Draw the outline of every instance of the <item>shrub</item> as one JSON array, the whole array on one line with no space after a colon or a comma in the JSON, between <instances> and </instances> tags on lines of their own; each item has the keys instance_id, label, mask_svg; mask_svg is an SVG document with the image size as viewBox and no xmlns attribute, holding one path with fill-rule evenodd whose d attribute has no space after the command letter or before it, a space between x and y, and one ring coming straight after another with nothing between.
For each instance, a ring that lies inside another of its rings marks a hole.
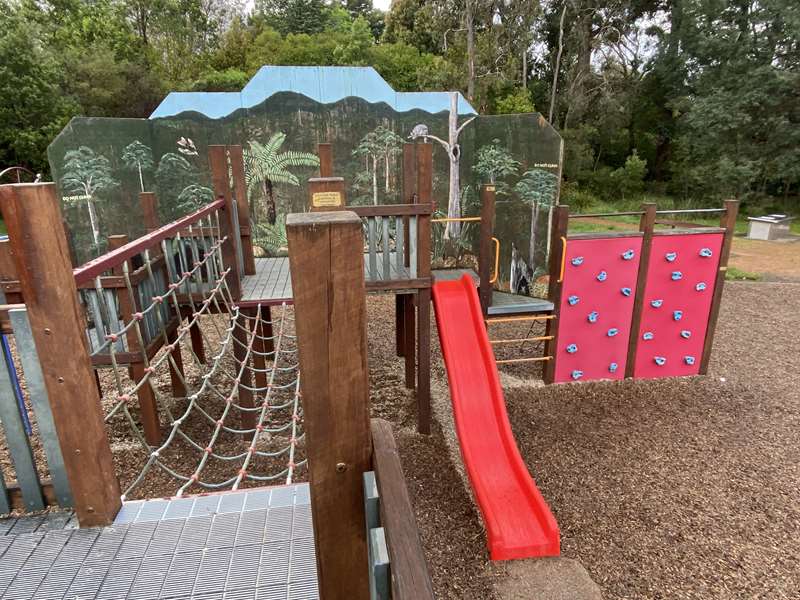
<instances>
[{"instance_id":1,"label":"shrub","mask_svg":"<svg viewBox=\"0 0 800 600\"><path fill-rule=\"evenodd\" d=\"M589 190L581 189L576 183L564 183L562 187L560 199L560 203L568 205L572 213L584 212L593 205L598 203L599 199Z\"/></svg>"}]
</instances>

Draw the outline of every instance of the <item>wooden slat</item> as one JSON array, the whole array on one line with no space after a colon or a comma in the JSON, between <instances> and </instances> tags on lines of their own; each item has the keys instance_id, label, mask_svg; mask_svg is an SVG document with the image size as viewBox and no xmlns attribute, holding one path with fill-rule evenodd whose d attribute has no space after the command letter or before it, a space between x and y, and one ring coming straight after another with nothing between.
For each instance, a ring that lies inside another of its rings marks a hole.
<instances>
[{"instance_id":1,"label":"wooden slat","mask_svg":"<svg viewBox=\"0 0 800 600\"><path fill-rule=\"evenodd\" d=\"M319 163L320 177L323 178L334 177L332 144L328 143L318 143L317 148L317 152L319 159Z\"/></svg>"},{"instance_id":2,"label":"wooden slat","mask_svg":"<svg viewBox=\"0 0 800 600\"><path fill-rule=\"evenodd\" d=\"M643 213L640 219L640 231L643 236L637 280L631 322L631 330L626 361L625 377L634 377L636 357L640 334L639 334L645 301L645 294L654 229L656 214L656 203L644 203L642 207Z\"/></svg>"},{"instance_id":3,"label":"wooden slat","mask_svg":"<svg viewBox=\"0 0 800 600\"><path fill-rule=\"evenodd\" d=\"M361 217L365 218L369 217L403 216L420 215L430 215L432 212L430 205L416 204L392 204L388 205L366 206L361 206L347 207Z\"/></svg>"},{"instance_id":4,"label":"wooden slat","mask_svg":"<svg viewBox=\"0 0 800 600\"><path fill-rule=\"evenodd\" d=\"M223 202L219 213L220 229L220 235L228 239L222 245L222 257L225 268L231 270L226 279L227 285L234 300L241 299L241 274L239 269L237 251L237 241L239 237L239 231L234 227L233 214L233 201L229 184L227 159L225 146L215 145L209 145L208 149L209 155L209 164L212 174L212 183L215 196Z\"/></svg>"},{"instance_id":5,"label":"wooden slat","mask_svg":"<svg viewBox=\"0 0 800 600\"><path fill-rule=\"evenodd\" d=\"M311 486L311 497L320 597L329 600L366 600L369 596L365 512L362 495L362 474L371 469L371 451L366 326L366 304L362 253L363 241L361 219L349 211L289 214L287 224L301 373L306 443Z\"/></svg>"},{"instance_id":6,"label":"wooden slat","mask_svg":"<svg viewBox=\"0 0 800 600\"><path fill-rule=\"evenodd\" d=\"M405 242L406 232L405 225L407 221L407 217L399 217L395 219L395 243L396 263L396 267L398 271L405 267L405 262L404 258L405 254Z\"/></svg>"},{"instance_id":7,"label":"wooden slat","mask_svg":"<svg viewBox=\"0 0 800 600\"><path fill-rule=\"evenodd\" d=\"M419 433L430 434L430 317L431 289L423 288L417 292L418 359L417 380L417 426ZM416 254L416 277L423 279L430 279L431 271L431 230L430 215L418 215L417 219ZM432 144L426 143L417 146L417 184L418 196L417 200L420 204L432 207ZM415 263L412 258L412 270Z\"/></svg>"},{"instance_id":8,"label":"wooden slat","mask_svg":"<svg viewBox=\"0 0 800 600\"><path fill-rule=\"evenodd\" d=\"M391 266L391 258L389 242L389 235L390 221L389 217L384 217L382 220L382 264L383 270L382 275L384 280L393 280Z\"/></svg>"},{"instance_id":9,"label":"wooden slat","mask_svg":"<svg viewBox=\"0 0 800 600\"><path fill-rule=\"evenodd\" d=\"M479 279L480 283L479 292L480 301L484 316L488 315L488 309L492 303L492 296L493 286L490 282L492 270L494 266L494 257L492 237L494 228L495 210L495 185L482 185L481 190L481 217L479 235Z\"/></svg>"},{"instance_id":10,"label":"wooden slat","mask_svg":"<svg viewBox=\"0 0 800 600\"><path fill-rule=\"evenodd\" d=\"M416 278L418 274L418 230L418 216L413 216L409 218L409 242L408 246L409 250L409 269L411 278Z\"/></svg>"},{"instance_id":11,"label":"wooden slat","mask_svg":"<svg viewBox=\"0 0 800 600\"><path fill-rule=\"evenodd\" d=\"M109 525L120 508L120 490L106 433L103 413L86 345L84 316L78 300L66 237L63 229L59 202L54 184L30 184L0 188L0 207L8 229L36 346L42 369L68 477L74 498L77 515L82 526Z\"/></svg>"},{"instance_id":12,"label":"wooden slat","mask_svg":"<svg viewBox=\"0 0 800 600\"><path fill-rule=\"evenodd\" d=\"M720 307L727 268L731 250L739 204L737 200L726 200L724 204L725 211L720 218L720 225L725 231L720 256L719 266L717 274L704 344L699 371L700 374L707 374Z\"/></svg>"},{"instance_id":13,"label":"wooden slat","mask_svg":"<svg viewBox=\"0 0 800 600\"><path fill-rule=\"evenodd\" d=\"M255 260L251 235L251 222L250 207L248 202L242 145L230 145L229 149L233 186L237 207L244 266L244 275L255 275Z\"/></svg>"},{"instance_id":14,"label":"wooden slat","mask_svg":"<svg viewBox=\"0 0 800 600\"><path fill-rule=\"evenodd\" d=\"M554 318L546 321L546 336L550 337L545 346L545 355L554 356L558 338L560 306L563 284L559 281L563 256L566 251L561 240L567 236L569 217L569 207L565 205L555 206L552 216L553 220L550 243L549 276L548 297L554 306L553 311ZM546 361L543 371L543 382L548 383L553 383L555 374L555 360Z\"/></svg>"},{"instance_id":15,"label":"wooden slat","mask_svg":"<svg viewBox=\"0 0 800 600\"><path fill-rule=\"evenodd\" d=\"M399 456L390 424L382 419L372 419L371 426L373 445L373 463L379 492L381 520L386 536L390 560L392 587L392 599L397 600L434 600L433 588L420 538L415 516L406 485Z\"/></svg>"},{"instance_id":16,"label":"wooden slat","mask_svg":"<svg viewBox=\"0 0 800 600\"><path fill-rule=\"evenodd\" d=\"M376 241L376 217L370 217L367 219L368 237L368 252L369 256L368 269L368 274L367 279L372 280L378 279L377 270Z\"/></svg>"}]
</instances>

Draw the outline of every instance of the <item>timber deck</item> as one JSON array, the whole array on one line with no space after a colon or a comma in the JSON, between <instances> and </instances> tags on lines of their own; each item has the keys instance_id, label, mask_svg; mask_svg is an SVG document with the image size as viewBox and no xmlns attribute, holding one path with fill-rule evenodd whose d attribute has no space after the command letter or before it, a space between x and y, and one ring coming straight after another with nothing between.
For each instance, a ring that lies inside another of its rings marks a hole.
<instances>
[{"instance_id":1,"label":"timber deck","mask_svg":"<svg viewBox=\"0 0 800 600\"><path fill-rule=\"evenodd\" d=\"M112 526L103 528L43 530L39 527L22 527L18 519L7 535L0 535L0 597L4 600L160 600L315 600L319 599L309 489L308 483L168 500L151 500L125 503Z\"/></svg>"},{"instance_id":2,"label":"timber deck","mask_svg":"<svg viewBox=\"0 0 800 600\"><path fill-rule=\"evenodd\" d=\"M245 307L259 305L279 305L285 303L289 304L293 302L293 294L291 282L291 275L288 257L255 258L256 274L244 276L242 283L242 297L238 304ZM420 287L429 287L429 283L419 279L413 279L408 267L398 266L395 253L391 252L388 261L384 261L383 254L379 252L374 255L375 264L371 265L369 254L364 253L364 274L368 291L397 290L406 288L410 291ZM390 275L388 280L380 277L386 262L390 267Z\"/></svg>"},{"instance_id":3,"label":"timber deck","mask_svg":"<svg viewBox=\"0 0 800 600\"><path fill-rule=\"evenodd\" d=\"M551 313L554 307L553 303L545 299L493 290L492 295L492 303L488 310L488 316L506 316L539 313ZM440 281L461 279L464 275L470 276L478 287L480 279L473 269L465 268L455 268L453 269L438 269L433 271L434 279Z\"/></svg>"}]
</instances>

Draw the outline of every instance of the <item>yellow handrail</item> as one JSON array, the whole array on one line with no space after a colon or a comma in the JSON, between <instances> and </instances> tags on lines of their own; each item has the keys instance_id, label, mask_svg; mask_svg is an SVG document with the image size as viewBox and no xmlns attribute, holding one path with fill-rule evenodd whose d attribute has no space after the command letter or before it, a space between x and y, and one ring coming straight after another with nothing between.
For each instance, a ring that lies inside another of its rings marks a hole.
<instances>
[{"instance_id":1,"label":"yellow handrail","mask_svg":"<svg viewBox=\"0 0 800 600\"><path fill-rule=\"evenodd\" d=\"M566 255L567 241L566 237L562 236L561 238L562 244L562 254L561 261L560 276L557 283L562 283L564 278L565 267L566 259Z\"/></svg>"},{"instance_id":2,"label":"yellow handrail","mask_svg":"<svg viewBox=\"0 0 800 600\"><path fill-rule=\"evenodd\" d=\"M488 283L493 284L497 281L499 273L500 244L499 240L495 237L492 237L492 239L495 244L495 256L494 273L492 277Z\"/></svg>"},{"instance_id":3,"label":"yellow handrail","mask_svg":"<svg viewBox=\"0 0 800 600\"><path fill-rule=\"evenodd\" d=\"M451 218L437 218L431 219L431 223L438 223L461 222L476 222L481 221L481 217L469 217Z\"/></svg>"}]
</instances>

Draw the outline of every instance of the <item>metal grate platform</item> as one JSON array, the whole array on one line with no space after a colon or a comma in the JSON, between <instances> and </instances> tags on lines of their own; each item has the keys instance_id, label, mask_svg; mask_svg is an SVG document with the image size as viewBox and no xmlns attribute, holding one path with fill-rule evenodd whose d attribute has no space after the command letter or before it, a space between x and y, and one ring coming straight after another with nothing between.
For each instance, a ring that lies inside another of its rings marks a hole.
<instances>
[{"instance_id":1,"label":"metal grate platform","mask_svg":"<svg viewBox=\"0 0 800 600\"><path fill-rule=\"evenodd\" d=\"M71 529L0 537L0 597L4 600L286 600L319 600L308 483L172 500L154 500L125 503L112 527L92 529Z\"/></svg>"}]
</instances>

